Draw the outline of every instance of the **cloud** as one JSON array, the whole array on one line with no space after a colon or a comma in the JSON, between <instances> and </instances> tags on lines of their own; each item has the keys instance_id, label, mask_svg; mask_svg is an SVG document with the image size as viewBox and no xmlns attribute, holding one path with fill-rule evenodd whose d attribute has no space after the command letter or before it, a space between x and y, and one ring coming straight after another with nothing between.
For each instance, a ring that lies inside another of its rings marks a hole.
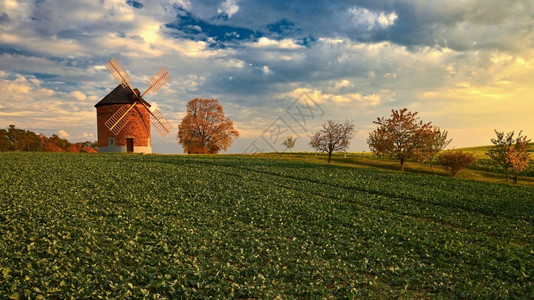
<instances>
[{"instance_id":1,"label":"cloud","mask_svg":"<svg viewBox=\"0 0 534 300\"><path fill-rule=\"evenodd\" d=\"M534 25L532 18L534 8L527 0L467 0L452 4L444 0L435 0L432 5L417 0L393 1L328 2L315 0L280 1L182 0L138 1L110 0L86 2L47 1L4 1L0 6L0 101L0 122L28 128L36 126L56 133L60 129L68 130L72 138L82 138L84 133L96 132L94 104L118 84L103 66L111 57L117 57L132 77L132 84L142 90L153 73L165 65L172 80L156 94L150 94L147 100L158 105L167 118L176 125L181 120L187 101L196 97L219 98L227 114L252 137L285 111L299 92L307 92L325 107L325 119L352 118L364 129L377 117L388 114L392 108L410 107L451 132L463 132L459 126L489 127L506 125L534 131L528 117L534 113L530 107L534 73ZM159 142L176 144L172 136Z\"/></svg>"},{"instance_id":2,"label":"cloud","mask_svg":"<svg viewBox=\"0 0 534 300\"><path fill-rule=\"evenodd\" d=\"M217 11L220 14L225 14L230 18L236 13L239 11L239 7L237 4L238 0L225 0L219 7Z\"/></svg>"},{"instance_id":3,"label":"cloud","mask_svg":"<svg viewBox=\"0 0 534 300\"><path fill-rule=\"evenodd\" d=\"M174 0L170 2L179 6L179 7L183 9L188 10L191 8L191 4L190 0Z\"/></svg>"},{"instance_id":4,"label":"cloud","mask_svg":"<svg viewBox=\"0 0 534 300\"><path fill-rule=\"evenodd\" d=\"M79 101L85 101L87 98L87 96L81 92L79 91L74 91L70 93L73 97Z\"/></svg>"},{"instance_id":5,"label":"cloud","mask_svg":"<svg viewBox=\"0 0 534 300\"><path fill-rule=\"evenodd\" d=\"M359 27L362 27L367 30L373 30L377 28L380 29L384 29L394 24L398 17L395 12L388 13L380 12L374 12L369 10L365 8L355 7L349 8L349 12L351 16L351 20L353 24Z\"/></svg>"},{"instance_id":6,"label":"cloud","mask_svg":"<svg viewBox=\"0 0 534 300\"><path fill-rule=\"evenodd\" d=\"M85 127L86 129L94 126L95 118L93 103L73 101L73 93L77 91L63 92L57 92L44 86L46 81L37 79L32 75L24 75L5 72L0 73L0 93L6 97L10 101L0 100L0 104L2 107L0 114L0 122L5 123L14 124L21 128L30 128L55 129L67 126L70 128Z\"/></svg>"},{"instance_id":7,"label":"cloud","mask_svg":"<svg viewBox=\"0 0 534 300\"><path fill-rule=\"evenodd\" d=\"M258 48L264 48L291 49L295 49L302 48L302 46L297 44L294 40L290 39L276 40L270 39L266 37L260 37L257 42L250 44L251 47Z\"/></svg>"},{"instance_id":8,"label":"cloud","mask_svg":"<svg viewBox=\"0 0 534 300\"><path fill-rule=\"evenodd\" d=\"M349 80L343 79L343 80L336 82L335 85L336 88L353 87L353 86L350 82Z\"/></svg>"},{"instance_id":9,"label":"cloud","mask_svg":"<svg viewBox=\"0 0 534 300\"><path fill-rule=\"evenodd\" d=\"M59 137L64 138L69 138L71 135L67 132L64 130L59 130L58 133Z\"/></svg>"},{"instance_id":10,"label":"cloud","mask_svg":"<svg viewBox=\"0 0 534 300\"><path fill-rule=\"evenodd\" d=\"M309 95L312 99L318 103L323 104L327 104L354 103L358 103L364 105L377 106L381 101L381 97L377 94L363 95L359 93L341 93L335 94L325 93L320 90L304 88L298 88L290 92L279 95L279 97L286 97L294 99L299 99L300 95L304 94Z\"/></svg>"},{"instance_id":11,"label":"cloud","mask_svg":"<svg viewBox=\"0 0 534 300\"><path fill-rule=\"evenodd\" d=\"M94 139L94 134L92 133L87 133L85 132L82 134L82 138L90 140Z\"/></svg>"}]
</instances>

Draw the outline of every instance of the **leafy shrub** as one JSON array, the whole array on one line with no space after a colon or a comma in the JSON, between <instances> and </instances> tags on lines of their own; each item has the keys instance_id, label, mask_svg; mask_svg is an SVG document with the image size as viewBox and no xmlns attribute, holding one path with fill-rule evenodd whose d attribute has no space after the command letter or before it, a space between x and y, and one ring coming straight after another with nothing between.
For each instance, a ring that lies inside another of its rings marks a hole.
<instances>
[{"instance_id":1,"label":"leafy shrub","mask_svg":"<svg viewBox=\"0 0 534 300\"><path fill-rule=\"evenodd\" d=\"M459 151L453 151L449 150L442 153L439 157L439 161L440 165L444 166L451 174L451 176L455 176L457 172L465 168L467 168L475 164L476 160L473 154L471 153Z\"/></svg>"}]
</instances>

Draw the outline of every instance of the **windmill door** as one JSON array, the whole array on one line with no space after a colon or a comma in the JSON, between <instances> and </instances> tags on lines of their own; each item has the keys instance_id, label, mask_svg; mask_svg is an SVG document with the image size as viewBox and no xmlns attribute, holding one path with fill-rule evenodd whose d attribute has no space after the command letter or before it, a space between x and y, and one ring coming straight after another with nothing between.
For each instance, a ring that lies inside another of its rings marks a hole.
<instances>
[{"instance_id":1,"label":"windmill door","mask_svg":"<svg viewBox=\"0 0 534 300\"><path fill-rule=\"evenodd\" d=\"M127 152L130 153L134 152L134 138L126 138L126 142Z\"/></svg>"}]
</instances>

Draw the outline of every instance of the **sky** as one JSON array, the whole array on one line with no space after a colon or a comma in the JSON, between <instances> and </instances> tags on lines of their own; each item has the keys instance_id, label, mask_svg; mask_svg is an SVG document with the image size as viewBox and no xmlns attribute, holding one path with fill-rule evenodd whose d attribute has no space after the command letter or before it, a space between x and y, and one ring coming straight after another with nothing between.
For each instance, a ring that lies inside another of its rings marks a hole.
<instances>
[{"instance_id":1,"label":"sky","mask_svg":"<svg viewBox=\"0 0 534 300\"><path fill-rule=\"evenodd\" d=\"M88 1L44 0L26 1L0 0L0 129L11 124L48 135L55 134L73 141L96 141L96 103L118 85L104 65L115 56L132 77L132 86L142 91L148 87L148 80L164 65L172 79L155 94L150 93L144 98L160 111L175 126L169 135L162 137L152 128L153 153L183 153L176 139L178 125L184 116L187 102L195 98L217 98L240 134L227 153L251 153L283 150L281 139L289 135L297 137L296 151L313 151L308 145L310 135L328 120L353 121L356 129L349 151L369 151L366 141L377 117L390 117L392 109L407 108L418 113L419 118L447 130L452 141L448 148L488 145L496 130L520 132L530 137L534 136L534 4L531 0L429 0L275 1L243 0L112 0Z\"/></svg>"}]
</instances>

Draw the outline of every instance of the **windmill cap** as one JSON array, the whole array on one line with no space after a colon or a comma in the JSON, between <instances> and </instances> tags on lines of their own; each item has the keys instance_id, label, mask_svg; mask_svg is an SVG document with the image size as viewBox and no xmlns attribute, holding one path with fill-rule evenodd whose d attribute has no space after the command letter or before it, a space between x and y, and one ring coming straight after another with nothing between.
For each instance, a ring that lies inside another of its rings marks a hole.
<instances>
[{"instance_id":1,"label":"windmill cap","mask_svg":"<svg viewBox=\"0 0 534 300\"><path fill-rule=\"evenodd\" d=\"M101 100L93 106L96 108L107 105L124 104L133 104L135 100L132 91L128 87L124 88L120 84L109 93ZM150 107L151 105L143 99L141 100ZM134 89L136 93L140 94L138 89Z\"/></svg>"}]
</instances>

